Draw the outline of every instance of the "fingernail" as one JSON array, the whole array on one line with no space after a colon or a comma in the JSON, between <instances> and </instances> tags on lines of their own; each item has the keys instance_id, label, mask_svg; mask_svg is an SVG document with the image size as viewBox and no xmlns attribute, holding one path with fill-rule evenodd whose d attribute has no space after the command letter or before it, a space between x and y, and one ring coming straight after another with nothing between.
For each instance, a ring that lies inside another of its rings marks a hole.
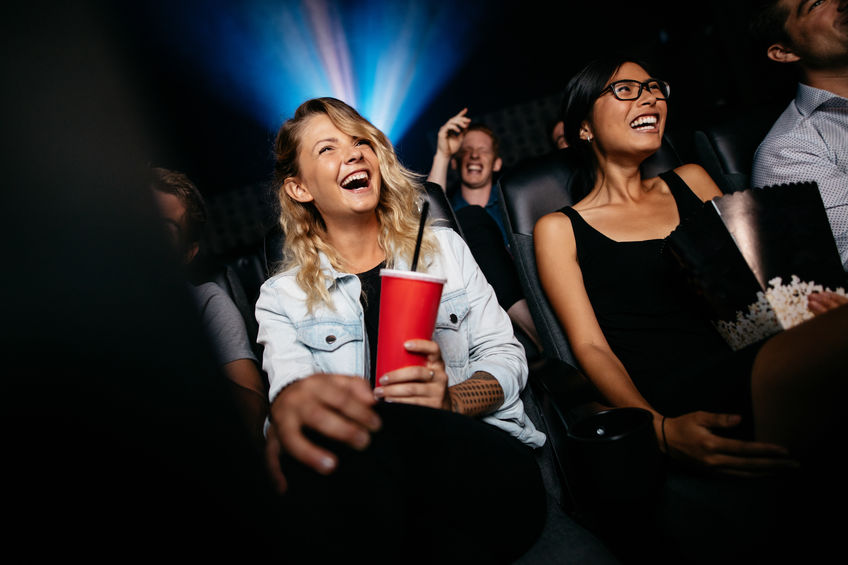
<instances>
[{"instance_id":1,"label":"fingernail","mask_svg":"<svg viewBox=\"0 0 848 565\"><path fill-rule=\"evenodd\" d=\"M410 341L406 341L404 344L405 349L406 348L409 348L414 346L414 342Z\"/></svg>"},{"instance_id":2,"label":"fingernail","mask_svg":"<svg viewBox=\"0 0 848 565\"><path fill-rule=\"evenodd\" d=\"M384 391L382 387L376 387L373 391L375 398L382 398L384 394Z\"/></svg>"},{"instance_id":3,"label":"fingernail","mask_svg":"<svg viewBox=\"0 0 848 565\"><path fill-rule=\"evenodd\" d=\"M370 442L370 437L368 433L362 432L356 435L354 439L354 443L355 447L361 450L367 447Z\"/></svg>"},{"instance_id":4,"label":"fingernail","mask_svg":"<svg viewBox=\"0 0 848 565\"><path fill-rule=\"evenodd\" d=\"M383 376L378 381L380 385L385 385L389 383L389 379L387 376Z\"/></svg>"},{"instance_id":5,"label":"fingernail","mask_svg":"<svg viewBox=\"0 0 848 565\"><path fill-rule=\"evenodd\" d=\"M332 471L335 467L335 461L330 457L322 457L319 462L319 467L320 465L322 471L327 472Z\"/></svg>"}]
</instances>

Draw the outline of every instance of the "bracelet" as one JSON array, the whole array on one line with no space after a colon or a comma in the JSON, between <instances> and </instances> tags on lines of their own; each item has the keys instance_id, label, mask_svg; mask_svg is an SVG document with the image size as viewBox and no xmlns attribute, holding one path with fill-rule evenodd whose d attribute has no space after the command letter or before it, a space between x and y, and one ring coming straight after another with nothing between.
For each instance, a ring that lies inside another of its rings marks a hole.
<instances>
[{"instance_id":1,"label":"bracelet","mask_svg":"<svg viewBox=\"0 0 848 565\"><path fill-rule=\"evenodd\" d=\"M666 416L663 416L661 423L662 438L666 456L670 455L667 441L666 437L665 426Z\"/></svg>"}]
</instances>

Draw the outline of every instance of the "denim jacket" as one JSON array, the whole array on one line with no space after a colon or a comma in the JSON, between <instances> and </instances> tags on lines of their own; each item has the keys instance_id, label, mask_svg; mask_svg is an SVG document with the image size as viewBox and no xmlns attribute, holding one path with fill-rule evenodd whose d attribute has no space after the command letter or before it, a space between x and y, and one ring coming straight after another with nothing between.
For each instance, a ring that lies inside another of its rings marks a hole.
<instances>
[{"instance_id":1,"label":"denim jacket","mask_svg":"<svg viewBox=\"0 0 848 565\"><path fill-rule=\"evenodd\" d=\"M488 372L500 383L505 401L498 410L482 419L533 447L544 445L545 435L536 429L527 416L519 396L527 381L528 367L523 347L514 337L512 324L462 238L451 229L435 227L433 231L441 251L425 262L422 270L446 278L439 308L433 340L439 345L451 386L463 381L478 371ZM360 303L361 283L356 275L335 271L323 255L321 267L331 274L329 290L334 309L322 304L316 306L311 313L307 311L305 294L296 281L296 269L277 274L262 285L256 307L256 317L259 323L258 342L264 346L263 365L270 382L269 395L271 402L283 387L297 379L321 372L360 375L368 375L368 349L363 310ZM400 261L393 268L404 269L409 266Z\"/></svg>"}]
</instances>

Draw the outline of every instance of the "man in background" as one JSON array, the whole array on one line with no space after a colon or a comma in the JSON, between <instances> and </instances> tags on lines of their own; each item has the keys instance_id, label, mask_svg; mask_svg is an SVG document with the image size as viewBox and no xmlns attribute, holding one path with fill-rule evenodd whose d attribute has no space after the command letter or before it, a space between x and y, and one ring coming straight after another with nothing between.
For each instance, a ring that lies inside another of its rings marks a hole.
<instances>
[{"instance_id":1,"label":"man in background","mask_svg":"<svg viewBox=\"0 0 848 565\"><path fill-rule=\"evenodd\" d=\"M502 168L502 160L498 153L498 138L490 128L482 123L472 123L465 108L445 122L438 131L437 148L427 181L442 187L446 192L473 256L496 293L500 304L514 323L533 343L540 352L541 343L528 307L509 248L509 241L503 218L498 192L494 186L495 176ZM455 187L447 187L448 168L459 169L459 184Z\"/></svg>"},{"instance_id":2,"label":"man in background","mask_svg":"<svg viewBox=\"0 0 848 565\"><path fill-rule=\"evenodd\" d=\"M258 368L258 363L249 340L244 320L229 295L216 282L204 282L197 285L191 285L191 290L199 309L205 330L214 347L218 362L228 379L233 385L236 400L248 423L251 435L260 446L263 442L263 428L268 406L264 383ZM152 171L151 189L180 261L187 266L194 260L200 249L200 241L206 219L206 207L201 193L185 174L155 167Z\"/></svg>"},{"instance_id":3,"label":"man in background","mask_svg":"<svg viewBox=\"0 0 848 565\"><path fill-rule=\"evenodd\" d=\"M773 126L755 153L752 175L753 186L761 187L796 182L815 181L818 186L844 268L848 271L848 0L765 0L761 6L753 26L771 60L796 67L800 75L796 96Z\"/></svg>"}]
</instances>

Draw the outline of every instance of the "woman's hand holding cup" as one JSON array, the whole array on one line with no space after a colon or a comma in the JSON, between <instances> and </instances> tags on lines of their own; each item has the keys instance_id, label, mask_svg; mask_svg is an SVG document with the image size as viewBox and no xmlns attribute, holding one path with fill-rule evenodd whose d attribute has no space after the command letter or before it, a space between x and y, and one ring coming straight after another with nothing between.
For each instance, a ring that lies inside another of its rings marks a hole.
<instances>
[{"instance_id":1,"label":"woman's hand holding cup","mask_svg":"<svg viewBox=\"0 0 848 565\"><path fill-rule=\"evenodd\" d=\"M409 352L426 355L426 363L421 366L407 366L378 376L377 385L374 390L375 397L386 401L420 405L447 410L451 409L450 395L448 385L448 379L439 346L434 341L421 339L414 339L405 342L404 347Z\"/></svg>"}]
</instances>

